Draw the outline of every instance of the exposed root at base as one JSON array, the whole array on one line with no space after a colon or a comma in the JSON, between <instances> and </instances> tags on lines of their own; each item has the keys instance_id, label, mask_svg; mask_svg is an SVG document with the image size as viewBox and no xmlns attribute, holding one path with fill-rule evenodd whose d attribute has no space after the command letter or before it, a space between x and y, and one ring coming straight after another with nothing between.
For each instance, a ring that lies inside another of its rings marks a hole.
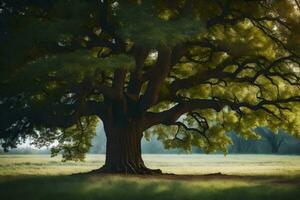
<instances>
[{"instance_id":1,"label":"exposed root at base","mask_svg":"<svg viewBox=\"0 0 300 200\"><path fill-rule=\"evenodd\" d=\"M126 171L117 171L110 169L106 168L106 166L102 166L104 167L87 172L83 173L72 174L71 176L82 176L89 175L94 176L119 175L146 176L150 177L154 176L173 180L173 179L180 180L195 180L200 179L202 180L214 178L220 178L224 179L231 178L237 179L235 178L241 178L239 177L241 176L224 174L220 172L207 174L201 174L197 175L189 174L180 174L168 173L164 173L159 169L150 169L145 167L141 168L135 170L135 172L131 171L130 172Z\"/></svg>"},{"instance_id":2,"label":"exposed root at base","mask_svg":"<svg viewBox=\"0 0 300 200\"><path fill-rule=\"evenodd\" d=\"M119 167L110 167L105 165L100 168L86 173L84 174L95 174L93 175L100 174L123 174L142 175L161 175L163 174L161 170L159 169L150 169L144 166L141 166L137 168L134 168L130 166L126 165L122 165L122 167L118 166Z\"/></svg>"}]
</instances>

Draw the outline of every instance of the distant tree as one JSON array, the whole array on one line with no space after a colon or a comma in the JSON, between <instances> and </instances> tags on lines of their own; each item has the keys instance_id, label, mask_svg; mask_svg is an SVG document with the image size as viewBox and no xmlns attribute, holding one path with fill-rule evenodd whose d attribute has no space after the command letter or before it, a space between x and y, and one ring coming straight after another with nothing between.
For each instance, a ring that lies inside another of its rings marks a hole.
<instances>
[{"instance_id":1,"label":"distant tree","mask_svg":"<svg viewBox=\"0 0 300 200\"><path fill-rule=\"evenodd\" d=\"M231 133L230 136L232 140L233 143L230 150L230 153L256 153L257 151L257 140L250 139L246 139L239 135L235 133Z\"/></svg>"},{"instance_id":2,"label":"distant tree","mask_svg":"<svg viewBox=\"0 0 300 200\"><path fill-rule=\"evenodd\" d=\"M267 141L271 148L271 152L274 153L278 153L279 151L279 149L282 145L285 139L286 139L283 133L279 132L275 134L270 130L266 128L262 128L260 127L255 130Z\"/></svg>"},{"instance_id":3,"label":"distant tree","mask_svg":"<svg viewBox=\"0 0 300 200\"><path fill-rule=\"evenodd\" d=\"M279 149L279 153L282 154L300 154L300 141L299 139L292 136L286 133L282 132L280 133L284 136L284 140L281 145Z\"/></svg>"},{"instance_id":4,"label":"distant tree","mask_svg":"<svg viewBox=\"0 0 300 200\"><path fill-rule=\"evenodd\" d=\"M74 0L70 1L56 0L2 0L0 6L0 135L2 146L7 150L14 147L28 136L35 138L34 142L38 147L57 143L52 149L53 156L61 152L64 159L82 160L89 149L99 120L103 122L107 141L105 165L97 172L120 173L155 173L161 171L148 169L144 164L141 155L141 138L154 136L164 143L166 148L180 148L191 151L192 146L197 146L205 152L220 151L226 152L231 140L225 132L234 131L248 138L257 138L256 133L252 131L258 126L269 127L273 130L281 128L296 136L300 137L300 81L300 14L298 1L288 0L226 0L222 1L190 0L159 1L155 0Z\"/></svg>"}]
</instances>

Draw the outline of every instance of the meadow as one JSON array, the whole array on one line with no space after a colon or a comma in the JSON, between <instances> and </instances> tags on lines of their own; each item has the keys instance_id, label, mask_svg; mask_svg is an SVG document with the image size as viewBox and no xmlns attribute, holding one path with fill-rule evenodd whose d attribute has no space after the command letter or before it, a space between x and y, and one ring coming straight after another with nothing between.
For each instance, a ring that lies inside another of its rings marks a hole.
<instances>
[{"instance_id":1,"label":"meadow","mask_svg":"<svg viewBox=\"0 0 300 200\"><path fill-rule=\"evenodd\" d=\"M146 164L151 168L160 168L166 173L173 173L177 175L149 176L103 175L71 175L86 172L98 168L104 163L104 155L90 155L87 155L86 162L62 162L60 157L51 158L47 155L0 155L0 189L1 199L9 200L20 199L59 199L144 199L185 199L189 200L198 199L244 199L265 199L299 199L300 193L300 156L260 155L221 155L143 155Z\"/></svg>"}]
</instances>

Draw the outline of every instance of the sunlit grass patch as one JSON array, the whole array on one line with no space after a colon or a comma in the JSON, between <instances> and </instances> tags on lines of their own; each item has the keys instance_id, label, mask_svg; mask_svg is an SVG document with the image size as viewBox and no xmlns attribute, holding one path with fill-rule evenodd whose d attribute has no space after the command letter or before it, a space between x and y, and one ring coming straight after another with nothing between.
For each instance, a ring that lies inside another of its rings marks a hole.
<instances>
[{"instance_id":1,"label":"sunlit grass patch","mask_svg":"<svg viewBox=\"0 0 300 200\"><path fill-rule=\"evenodd\" d=\"M226 156L220 155L143 155L146 165L152 168L160 168L163 172L179 174L203 174L216 173L220 172L224 174L235 175L250 175L254 176L258 175L281 176L289 176L300 175L300 156L285 156L263 155L230 155ZM56 157L52 158L48 155L0 155L0 176L27 175L62 175L89 171L98 168L103 165L105 159L104 155L87 155L86 162L61 162L61 157Z\"/></svg>"}]
</instances>

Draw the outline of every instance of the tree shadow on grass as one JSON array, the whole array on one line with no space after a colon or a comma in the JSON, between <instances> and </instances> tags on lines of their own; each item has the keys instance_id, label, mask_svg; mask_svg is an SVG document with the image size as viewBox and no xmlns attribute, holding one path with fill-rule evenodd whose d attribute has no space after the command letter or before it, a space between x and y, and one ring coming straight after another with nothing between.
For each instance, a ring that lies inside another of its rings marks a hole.
<instances>
[{"instance_id":1,"label":"tree shadow on grass","mask_svg":"<svg viewBox=\"0 0 300 200\"><path fill-rule=\"evenodd\" d=\"M223 176L217 177L182 175L177 175L166 177L133 176L104 175L102 176L42 176L0 177L0 189L1 199L8 200L23 200L27 199L34 200L38 199L46 200L91 199L110 199L115 200L120 199L124 200L128 199L151 200L169 199L192 200L220 199L224 200L229 199L258 200L263 199L265 200L270 199L274 200L285 199L298 199L300 195L299 184L299 178L291 180L297 181L286 184L276 183L276 180L284 180L274 178L267 180L256 179L252 177L239 177L235 176L224 178Z\"/></svg>"}]
</instances>

